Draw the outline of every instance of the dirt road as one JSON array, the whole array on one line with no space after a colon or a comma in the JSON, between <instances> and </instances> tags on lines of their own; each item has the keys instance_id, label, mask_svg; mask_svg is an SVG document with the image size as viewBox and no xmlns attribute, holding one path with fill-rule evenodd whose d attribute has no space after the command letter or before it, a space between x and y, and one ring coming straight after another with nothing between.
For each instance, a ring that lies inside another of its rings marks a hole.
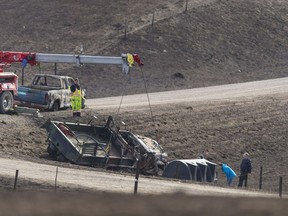
<instances>
[{"instance_id":1,"label":"dirt road","mask_svg":"<svg viewBox=\"0 0 288 216\"><path fill-rule=\"evenodd\" d=\"M29 161L7 159L1 158L0 161L0 166L1 174L13 178L15 174L18 169L18 178L39 182L43 182L54 186L56 177L56 171L58 168L57 177L57 188L66 187L85 188L96 191L101 191L133 194L134 190L135 177L133 175L125 174L119 174L103 172L97 170L93 171L76 169L70 168L58 167L51 165L28 162ZM176 193L181 192L190 195L228 196L235 197L262 197L277 198L278 194L264 193L260 192L218 187L211 185L192 183L187 183L176 181L171 181L158 178L151 178L143 176L140 176L138 183L138 194L159 194Z\"/></svg>"},{"instance_id":2,"label":"dirt road","mask_svg":"<svg viewBox=\"0 0 288 216\"><path fill-rule=\"evenodd\" d=\"M124 96L122 102L121 107L129 109L128 107L134 107L132 108L141 107L147 107L148 99L150 100L152 106L154 105L183 103L199 101L234 101L240 98L250 98L262 96L267 96L275 94L284 93L288 93L288 78L282 78L278 79L259 81L243 83L209 87L190 89L173 91L169 91L156 93L149 93L148 96L145 94L130 95ZM87 100L87 106L92 109L100 109L115 108L119 107L121 101L121 97L106 97L108 98L91 99Z\"/></svg>"}]
</instances>

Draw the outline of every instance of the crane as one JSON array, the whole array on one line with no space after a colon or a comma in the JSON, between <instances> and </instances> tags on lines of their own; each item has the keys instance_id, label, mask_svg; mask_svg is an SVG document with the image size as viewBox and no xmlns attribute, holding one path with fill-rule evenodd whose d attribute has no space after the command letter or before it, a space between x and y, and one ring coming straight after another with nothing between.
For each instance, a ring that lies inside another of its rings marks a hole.
<instances>
[{"instance_id":1,"label":"crane","mask_svg":"<svg viewBox=\"0 0 288 216\"><path fill-rule=\"evenodd\" d=\"M128 74L132 66L136 63L141 67L143 64L137 54L122 54L118 57L108 56L91 56L87 55L67 54L56 54L46 53L26 52L4 51L0 51L0 113L4 114L8 112L13 106L14 102L13 98L17 95L18 83L18 77L15 73L11 72L4 72L4 68L9 67L11 64L16 62L21 63L22 69L22 77L24 74L24 70L27 65L35 66L41 63L68 63L81 65L82 64L115 64L122 65L122 69L123 73ZM23 76L22 78L22 86L23 84Z\"/></svg>"},{"instance_id":2,"label":"crane","mask_svg":"<svg viewBox=\"0 0 288 216\"><path fill-rule=\"evenodd\" d=\"M141 67L143 64L137 54L123 54L119 57L105 56L92 56L86 55L64 54L50 54L46 53L24 52L0 51L0 63L2 67L0 66L3 70L3 66L8 64L8 65L14 62L22 62L22 68L25 68L27 64L34 66L41 62L48 63L62 63L87 64L118 64L122 65L122 71L125 73L129 73L129 69L133 66L135 61Z\"/></svg>"}]
</instances>

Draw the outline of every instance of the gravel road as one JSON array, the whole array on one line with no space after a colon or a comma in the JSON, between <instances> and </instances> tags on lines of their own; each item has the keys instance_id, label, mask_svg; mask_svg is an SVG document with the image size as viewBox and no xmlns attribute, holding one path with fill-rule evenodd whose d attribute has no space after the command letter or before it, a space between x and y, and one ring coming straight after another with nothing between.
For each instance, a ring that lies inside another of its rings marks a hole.
<instances>
[{"instance_id":1,"label":"gravel road","mask_svg":"<svg viewBox=\"0 0 288 216\"><path fill-rule=\"evenodd\" d=\"M130 108L128 107L139 108L147 105L148 97L151 104L154 105L173 104L178 103L200 101L211 101L209 102L218 101L224 101L229 100L234 101L240 98L251 98L260 96L264 96L288 92L288 78L281 78L277 79L251 82L209 87L190 89L173 91L169 91L156 93L149 93L148 96L146 94L128 95L123 97L121 107L124 108ZM92 109L96 109L117 108L121 101L121 97L106 97L108 98L91 99L87 100L87 106Z\"/></svg>"}]
</instances>

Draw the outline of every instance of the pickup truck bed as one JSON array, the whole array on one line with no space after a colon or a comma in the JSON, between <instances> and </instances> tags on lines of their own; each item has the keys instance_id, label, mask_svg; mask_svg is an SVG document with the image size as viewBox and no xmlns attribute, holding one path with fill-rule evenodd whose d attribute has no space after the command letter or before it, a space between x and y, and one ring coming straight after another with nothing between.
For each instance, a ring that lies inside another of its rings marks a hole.
<instances>
[{"instance_id":1,"label":"pickup truck bed","mask_svg":"<svg viewBox=\"0 0 288 216\"><path fill-rule=\"evenodd\" d=\"M34 89L28 86L22 86L18 87L18 95L16 98L16 100L28 103L33 103L37 104L46 105L48 104L48 92L49 90Z\"/></svg>"}]
</instances>

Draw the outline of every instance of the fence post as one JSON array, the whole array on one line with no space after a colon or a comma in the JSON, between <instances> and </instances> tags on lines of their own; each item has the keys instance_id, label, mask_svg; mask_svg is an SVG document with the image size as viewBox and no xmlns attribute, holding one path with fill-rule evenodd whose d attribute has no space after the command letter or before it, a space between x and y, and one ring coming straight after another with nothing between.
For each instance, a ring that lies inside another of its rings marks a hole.
<instances>
[{"instance_id":1,"label":"fence post","mask_svg":"<svg viewBox=\"0 0 288 216\"><path fill-rule=\"evenodd\" d=\"M57 188L57 183L58 171L58 167L56 168L56 172L55 181L54 192L56 192Z\"/></svg>"},{"instance_id":2,"label":"fence post","mask_svg":"<svg viewBox=\"0 0 288 216\"><path fill-rule=\"evenodd\" d=\"M262 178L263 172L263 168L264 167L260 166L260 172L259 185L259 190L263 189L262 188Z\"/></svg>"},{"instance_id":3,"label":"fence post","mask_svg":"<svg viewBox=\"0 0 288 216\"><path fill-rule=\"evenodd\" d=\"M14 192L16 190L17 186L18 176L19 170L16 170L15 178L14 183Z\"/></svg>"},{"instance_id":4,"label":"fence post","mask_svg":"<svg viewBox=\"0 0 288 216\"><path fill-rule=\"evenodd\" d=\"M57 63L54 63L54 70L56 76L57 74Z\"/></svg>"},{"instance_id":5,"label":"fence post","mask_svg":"<svg viewBox=\"0 0 288 216\"><path fill-rule=\"evenodd\" d=\"M125 24L124 22L125 27L124 32L124 38L126 41L127 33L127 20L125 18Z\"/></svg>"},{"instance_id":6,"label":"fence post","mask_svg":"<svg viewBox=\"0 0 288 216\"><path fill-rule=\"evenodd\" d=\"M138 182L140 169L140 160L137 159L137 165L135 178L134 191L134 195L137 195L138 186Z\"/></svg>"},{"instance_id":7,"label":"fence post","mask_svg":"<svg viewBox=\"0 0 288 216\"><path fill-rule=\"evenodd\" d=\"M24 73L25 75L25 70L23 66L22 69L22 86L24 86L24 77L25 79L24 75L25 77Z\"/></svg>"},{"instance_id":8,"label":"fence post","mask_svg":"<svg viewBox=\"0 0 288 216\"><path fill-rule=\"evenodd\" d=\"M187 12L188 8L188 0L186 0L185 8L185 12Z\"/></svg>"},{"instance_id":9,"label":"fence post","mask_svg":"<svg viewBox=\"0 0 288 216\"><path fill-rule=\"evenodd\" d=\"M154 10L152 17L152 24L151 22L152 29L154 27L155 13L155 12Z\"/></svg>"},{"instance_id":10,"label":"fence post","mask_svg":"<svg viewBox=\"0 0 288 216\"><path fill-rule=\"evenodd\" d=\"M283 180L282 182L282 176L280 176L279 179L279 197L282 198L282 184Z\"/></svg>"}]
</instances>

